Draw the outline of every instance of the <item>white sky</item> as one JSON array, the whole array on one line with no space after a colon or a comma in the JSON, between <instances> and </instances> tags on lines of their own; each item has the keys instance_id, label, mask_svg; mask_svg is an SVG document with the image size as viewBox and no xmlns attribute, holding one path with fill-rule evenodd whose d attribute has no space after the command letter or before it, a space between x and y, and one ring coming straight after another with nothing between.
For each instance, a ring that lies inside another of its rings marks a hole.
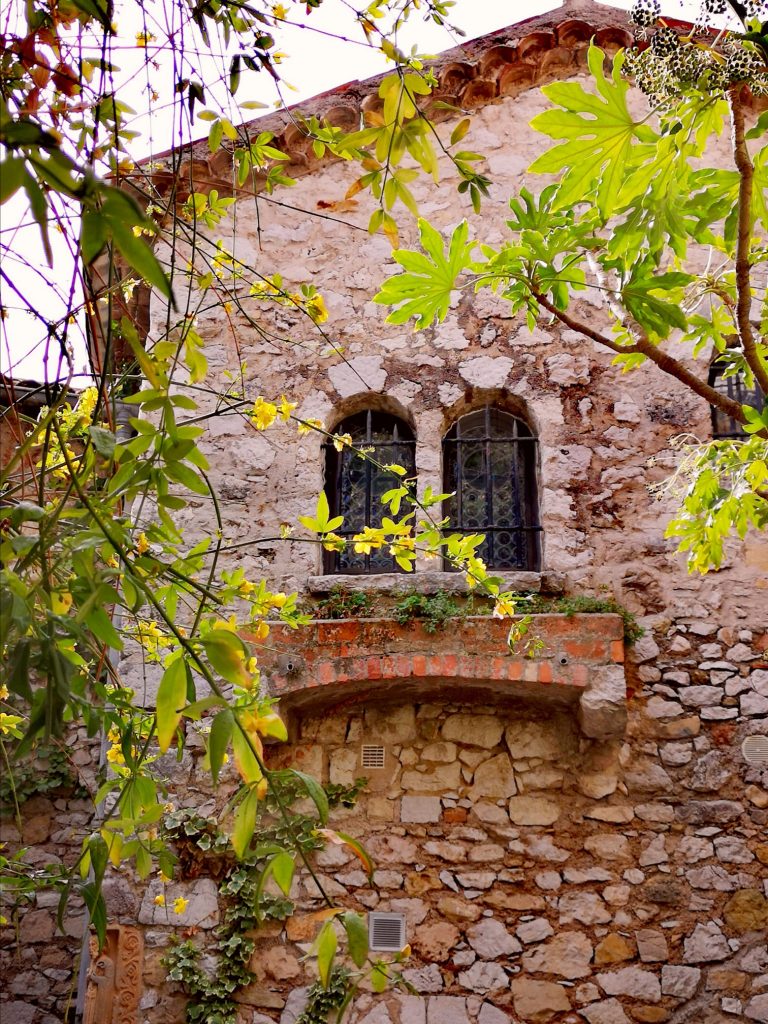
<instances>
[{"instance_id":1,"label":"white sky","mask_svg":"<svg viewBox=\"0 0 768 1024\"><path fill-rule=\"evenodd\" d=\"M338 35L362 38L344 0L326 0L307 18L303 5L284 0L291 21L278 36L279 48L288 55L280 67L284 82L279 95L269 74L244 71L236 99L263 102L267 110L245 110L240 115L232 105L230 115L233 122L250 119L284 104L294 104L350 81L367 78L392 67L379 52L367 46L328 37ZM159 0L145 0L144 5L126 0L116 8L121 38L129 43L116 52L118 96L138 113L128 126L141 134L132 142L132 154L137 160L167 151L179 137L174 135L171 109L164 97L171 95L175 77L202 78L207 84L220 76L229 59L196 62L193 56L179 70L150 44L145 52L133 45L134 34L144 28L141 12L146 11L146 28L163 40L165 33L152 23L152 16L162 16L168 8ZM52 232L55 266L50 273L46 267L36 225L22 226L28 219L25 202L19 194L2 208L4 240L15 230L15 247L32 269L7 259L5 268L23 292L45 297L47 315L52 319L65 308L51 285L65 288L72 271L72 257L59 234ZM19 309L19 299L4 288L3 303L10 311L0 342L0 369L18 378L41 378L45 372L39 322ZM472 39L561 6L551 0L457 0L451 20ZM436 54L463 41L436 25L416 17L397 41L406 52L416 44L420 53ZM699 3L672 0L662 5L670 17L693 18ZM230 102L225 83L220 82L218 90L209 89L207 107L226 110ZM207 136L208 123L197 119L183 141ZM75 343L77 370L85 369L84 345ZM618 0L607 5L627 9L632 0ZM150 103L150 85L161 95L157 104ZM11 0L21 17L24 0ZM157 57L157 69L146 62ZM53 367L47 367L48 376L53 377Z\"/></svg>"}]
</instances>

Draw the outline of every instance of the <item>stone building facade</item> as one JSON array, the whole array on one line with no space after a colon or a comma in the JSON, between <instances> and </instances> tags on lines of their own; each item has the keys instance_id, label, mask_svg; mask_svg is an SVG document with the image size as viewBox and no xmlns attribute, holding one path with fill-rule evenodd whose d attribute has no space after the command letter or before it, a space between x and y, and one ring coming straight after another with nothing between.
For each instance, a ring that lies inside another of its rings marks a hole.
<instances>
[{"instance_id":1,"label":"stone building facade","mask_svg":"<svg viewBox=\"0 0 768 1024\"><path fill-rule=\"evenodd\" d=\"M242 256L280 270L288 287L313 282L328 304L330 349L287 311L259 310L266 333L214 309L198 317L212 371L220 379L244 362L246 394L297 400L299 414L334 427L367 410L396 417L412 432L418 486L442 492L444 439L460 417L490 405L522 419L537 438L538 564L508 580L554 610L563 597L613 598L637 619L644 635L629 645L617 614L536 614L532 629L543 645L533 659L509 651L503 626L485 616L463 617L435 632L395 620L394 607L405 592L464 594L458 577L421 561L413 575L327 573L315 544L276 539L276 494L282 520L313 509L328 455L314 435L297 437L294 425L258 434L244 417L210 409L203 447L210 457L235 566L281 590L297 590L320 617L296 632L273 627L272 650L262 655L264 676L291 725L290 744L274 749L271 764L296 764L335 786L369 778L354 807L334 810L331 824L363 841L377 865L372 885L350 851L330 844L314 856L321 885L341 906L403 914L412 955L403 970L412 992L360 993L352 1011L353 1024L454 1024L768 1021L768 772L745 762L742 741L768 732L768 542L749 535L720 573L690 577L663 534L665 509L647 491L674 467L668 440L683 431L709 437L710 410L651 366L623 375L604 352L553 323L531 330L498 299L463 294L444 323L417 334L390 325L370 296L394 266L387 241L365 231L369 213L362 201L331 221L319 214L346 195L355 172L339 162L317 161L289 124L274 116L263 121L293 158L291 208L241 199L218 232ZM508 199L544 143L528 123L547 104L538 87L549 79L582 76L590 36L609 52L629 42L622 14L584 2L494 34L440 60L440 96L472 112L471 148L483 153L493 184L480 216L468 215L472 228L493 244L503 240ZM224 911L211 877L181 878L168 891L191 901L177 920L154 903L158 882L141 892L126 875L109 881L116 923L142 925L146 964L138 1020L154 1024L182 1020L184 999L159 962L172 935L185 927L205 947ZM305 961L322 903L308 875L294 882L297 911L286 923L269 923L255 935L254 983L239 994L242 1024L294 1024L313 976ZM172 771L180 802L211 815L226 800L207 785L200 740L190 733L190 748ZM419 206L434 226L447 232L468 212L451 185L414 184ZM374 102L376 82L349 85L317 100L317 112L347 126ZM321 612L333 587L364 592L371 599L365 617L325 621ZM200 178L224 188L228 170L195 149L191 165ZM214 529L209 507L201 500L179 522L189 535ZM139 661L128 658L122 672L151 702L154 683ZM383 763L363 768L369 748L383 749ZM415 228L403 225L403 246L415 244ZM34 934L30 949L43 950L50 936Z\"/></svg>"}]
</instances>

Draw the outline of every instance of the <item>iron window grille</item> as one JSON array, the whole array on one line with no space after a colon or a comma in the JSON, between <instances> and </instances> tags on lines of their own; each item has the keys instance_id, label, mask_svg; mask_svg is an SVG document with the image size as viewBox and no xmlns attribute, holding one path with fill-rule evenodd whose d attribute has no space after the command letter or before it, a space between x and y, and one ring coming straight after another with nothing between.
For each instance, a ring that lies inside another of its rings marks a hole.
<instances>
[{"instance_id":1,"label":"iron window grille","mask_svg":"<svg viewBox=\"0 0 768 1024\"><path fill-rule=\"evenodd\" d=\"M369 454L380 465L395 463L407 470L405 478L383 469L345 447L339 453L329 440L323 445L325 461L325 489L331 516L344 515L344 523L336 533L349 542L343 552L324 552L324 572L328 574L371 574L401 571L386 547L375 549L369 554L356 553L350 538L368 526L379 526L386 508L381 502L382 494L405 481L415 485L415 437L407 424L393 415L367 410L346 419L335 428L335 433L350 435L355 446L372 449Z\"/></svg>"},{"instance_id":2,"label":"iron window grille","mask_svg":"<svg viewBox=\"0 0 768 1024\"><path fill-rule=\"evenodd\" d=\"M743 405L751 406L759 411L762 410L765 399L756 384L750 389L747 385L742 373L737 373L726 376L727 365L715 363L710 367L709 384L721 394ZM712 435L714 439L739 439L747 436L741 423L715 407L711 407L712 425Z\"/></svg>"},{"instance_id":3,"label":"iron window grille","mask_svg":"<svg viewBox=\"0 0 768 1024\"><path fill-rule=\"evenodd\" d=\"M455 494L444 503L444 514L450 518L449 531L464 534L481 533L486 536L477 553L491 569L536 570L540 568L540 533L537 485L538 441L527 424L520 418L497 408L488 406L457 419L446 435L443 445L444 490Z\"/></svg>"}]
</instances>

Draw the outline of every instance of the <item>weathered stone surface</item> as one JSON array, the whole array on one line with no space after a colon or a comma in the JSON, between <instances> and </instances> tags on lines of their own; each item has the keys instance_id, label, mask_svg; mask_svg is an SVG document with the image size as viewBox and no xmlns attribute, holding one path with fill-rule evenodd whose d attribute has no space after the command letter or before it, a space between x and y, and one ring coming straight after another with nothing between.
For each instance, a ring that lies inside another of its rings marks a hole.
<instances>
[{"instance_id":1,"label":"weathered stone surface","mask_svg":"<svg viewBox=\"0 0 768 1024\"><path fill-rule=\"evenodd\" d=\"M566 893L557 901L561 924L577 921L588 925L608 923L611 919L611 914L598 894L591 892L574 891Z\"/></svg>"},{"instance_id":2,"label":"weathered stone surface","mask_svg":"<svg viewBox=\"0 0 768 1024\"><path fill-rule=\"evenodd\" d=\"M538 758L545 760L557 760L571 750L574 742L572 734L558 731L554 722L519 721L509 726L505 731L505 742L513 760L519 759Z\"/></svg>"},{"instance_id":3,"label":"weathered stone surface","mask_svg":"<svg viewBox=\"0 0 768 1024\"><path fill-rule=\"evenodd\" d=\"M443 763L450 763L456 760L457 756L457 748L455 743L443 741L439 741L426 745L419 756L422 761L435 761Z\"/></svg>"},{"instance_id":4,"label":"weathered stone surface","mask_svg":"<svg viewBox=\"0 0 768 1024\"><path fill-rule=\"evenodd\" d=\"M693 825L727 824L740 816L742 812L742 807L738 802L726 800L698 801L691 800L676 806L675 811L677 820Z\"/></svg>"},{"instance_id":5,"label":"weathered stone surface","mask_svg":"<svg viewBox=\"0 0 768 1024\"><path fill-rule=\"evenodd\" d=\"M371 737L375 737L375 742L386 745L399 744L409 742L416 738L417 732L415 713L415 707L411 704L405 704L395 707L382 707L371 706L366 708L364 714L364 726L366 731Z\"/></svg>"},{"instance_id":6,"label":"weathered stone surface","mask_svg":"<svg viewBox=\"0 0 768 1024\"><path fill-rule=\"evenodd\" d=\"M467 939L472 948L483 958L490 960L503 956L507 956L521 952L522 946L514 936L509 932L502 922L493 918L486 918L467 930Z\"/></svg>"},{"instance_id":7,"label":"weathered stone surface","mask_svg":"<svg viewBox=\"0 0 768 1024\"><path fill-rule=\"evenodd\" d=\"M216 927L219 922L218 891L216 884L212 879L203 878L191 883L173 883L166 886L159 880L151 881L146 889L139 914L139 922L144 924L180 927L195 927L208 930ZM177 913L172 909L175 900L180 897L189 901L182 913ZM165 905L159 906L154 902L157 896L165 896Z\"/></svg>"},{"instance_id":8,"label":"weathered stone surface","mask_svg":"<svg viewBox=\"0 0 768 1024\"><path fill-rule=\"evenodd\" d=\"M590 963L593 954L592 943L586 935L580 932L561 932L556 937L526 953L523 958L523 969L530 973L544 973L557 975L569 979L574 979L588 976L591 970Z\"/></svg>"},{"instance_id":9,"label":"weathered stone surface","mask_svg":"<svg viewBox=\"0 0 768 1024\"><path fill-rule=\"evenodd\" d=\"M481 764L475 770L473 784L469 792L469 799L476 800L484 798L497 799L513 796L517 791L513 769L507 754L501 753Z\"/></svg>"},{"instance_id":10,"label":"weathered stone surface","mask_svg":"<svg viewBox=\"0 0 768 1024\"><path fill-rule=\"evenodd\" d=\"M447 996L431 996L427 1005L427 1024L470 1024L470 1019L467 1013L466 1001L463 997Z\"/></svg>"},{"instance_id":11,"label":"weathered stone surface","mask_svg":"<svg viewBox=\"0 0 768 1024\"><path fill-rule=\"evenodd\" d=\"M534 918L533 920L521 923L516 929L516 934L520 941L526 944L543 941L554 933L552 926L546 918Z\"/></svg>"},{"instance_id":12,"label":"weathered stone surface","mask_svg":"<svg viewBox=\"0 0 768 1024\"><path fill-rule=\"evenodd\" d=\"M634 958L635 952L634 946L622 936L616 933L610 933L600 941L595 949L594 959L596 964L618 963Z\"/></svg>"},{"instance_id":13,"label":"weathered stone surface","mask_svg":"<svg viewBox=\"0 0 768 1024\"><path fill-rule=\"evenodd\" d=\"M460 934L458 929L448 921L437 921L420 926L413 935L412 944L417 953L426 961L436 961L441 962L449 958L450 952L458 941Z\"/></svg>"},{"instance_id":14,"label":"weathered stone surface","mask_svg":"<svg viewBox=\"0 0 768 1024\"><path fill-rule=\"evenodd\" d=\"M478 1017L478 1024L510 1024L510 1019L509 1015L500 1009L487 1002L482 1004Z\"/></svg>"},{"instance_id":15,"label":"weathered stone surface","mask_svg":"<svg viewBox=\"0 0 768 1024\"><path fill-rule=\"evenodd\" d=\"M345 397L359 393L361 385L361 380L365 382L364 386L375 391L382 391L386 383L387 373L382 364L382 357L372 355L349 358L329 368L328 375L338 394Z\"/></svg>"},{"instance_id":16,"label":"weathered stone surface","mask_svg":"<svg viewBox=\"0 0 768 1024\"><path fill-rule=\"evenodd\" d=\"M614 972L598 974L595 979L607 994L616 996L623 995L636 999L655 1003L661 999L661 990L659 980L655 974L637 967L625 967Z\"/></svg>"},{"instance_id":17,"label":"weathered stone surface","mask_svg":"<svg viewBox=\"0 0 768 1024\"><path fill-rule=\"evenodd\" d=\"M509 986L509 980L505 972L500 964L478 961L466 971L460 973L458 977L459 984L472 991L484 994L493 992L506 990Z\"/></svg>"},{"instance_id":18,"label":"weathered stone surface","mask_svg":"<svg viewBox=\"0 0 768 1024\"><path fill-rule=\"evenodd\" d=\"M421 796L404 796L401 801L400 821L411 823L433 823L439 821L442 813L441 801L439 797Z\"/></svg>"},{"instance_id":19,"label":"weathered stone surface","mask_svg":"<svg viewBox=\"0 0 768 1024\"><path fill-rule=\"evenodd\" d=\"M621 1003L616 999L609 999L594 1003L581 1010L582 1016L591 1024L631 1024L630 1018L626 1016Z\"/></svg>"},{"instance_id":20,"label":"weathered stone surface","mask_svg":"<svg viewBox=\"0 0 768 1024\"><path fill-rule=\"evenodd\" d=\"M565 989L559 984L519 977L514 979L511 985L515 1012L525 1021L532 1021L536 1024L548 1021L556 1015L570 1010L570 1003Z\"/></svg>"},{"instance_id":21,"label":"weathered stone surface","mask_svg":"<svg viewBox=\"0 0 768 1024\"><path fill-rule=\"evenodd\" d=\"M759 1024L766 1024L768 1021L768 994L755 995L744 1007L744 1013L747 1019L755 1021Z\"/></svg>"},{"instance_id":22,"label":"weathered stone surface","mask_svg":"<svg viewBox=\"0 0 768 1024\"><path fill-rule=\"evenodd\" d=\"M612 861L621 860L628 860L632 857L628 841L624 836L606 833L589 836L584 842L585 849L599 859Z\"/></svg>"},{"instance_id":23,"label":"weathered stone surface","mask_svg":"<svg viewBox=\"0 0 768 1024\"><path fill-rule=\"evenodd\" d=\"M744 889L734 894L723 909L723 915L726 925L732 930L738 934L754 931L763 931L768 929L768 900L758 889Z\"/></svg>"},{"instance_id":24,"label":"weathered stone surface","mask_svg":"<svg viewBox=\"0 0 768 1024\"><path fill-rule=\"evenodd\" d=\"M668 947L666 938L662 930L652 929L640 929L635 934L639 956L642 962L666 962L668 958Z\"/></svg>"},{"instance_id":25,"label":"weathered stone surface","mask_svg":"<svg viewBox=\"0 0 768 1024\"><path fill-rule=\"evenodd\" d=\"M626 681L623 668L619 666L600 666L592 669L587 688L580 698L579 707L579 719L582 730L586 736L598 739L605 739L623 735L626 727Z\"/></svg>"},{"instance_id":26,"label":"weathered stone surface","mask_svg":"<svg viewBox=\"0 0 768 1024\"><path fill-rule=\"evenodd\" d=\"M498 718L488 715L472 715L456 714L449 717L445 722L442 728L442 735L444 739L466 744L492 749L500 743L504 728L504 722Z\"/></svg>"},{"instance_id":27,"label":"weathered stone surface","mask_svg":"<svg viewBox=\"0 0 768 1024\"><path fill-rule=\"evenodd\" d=\"M717 961L725 959L731 954L726 938L716 924L712 922L697 924L691 935L684 939L684 959L687 964L691 964Z\"/></svg>"},{"instance_id":28,"label":"weathered stone surface","mask_svg":"<svg viewBox=\"0 0 768 1024\"><path fill-rule=\"evenodd\" d=\"M439 968L436 964L428 964L419 968L409 968L403 971L403 975L408 983L420 993L437 993L442 991L444 986L441 972Z\"/></svg>"},{"instance_id":29,"label":"weathered stone surface","mask_svg":"<svg viewBox=\"0 0 768 1024\"><path fill-rule=\"evenodd\" d=\"M561 810L559 805L542 797L516 796L511 798L509 805L509 815L512 822L517 825L551 825L560 817Z\"/></svg>"},{"instance_id":30,"label":"weathered stone surface","mask_svg":"<svg viewBox=\"0 0 768 1024\"><path fill-rule=\"evenodd\" d=\"M661 984L662 994L672 996L685 1000L692 998L701 980L702 971L698 968L675 965L666 965L662 967Z\"/></svg>"},{"instance_id":31,"label":"weathered stone surface","mask_svg":"<svg viewBox=\"0 0 768 1024\"><path fill-rule=\"evenodd\" d=\"M407 770L403 771L401 782L403 789L427 793L441 793L455 791L461 784L461 768L459 763L436 765L431 772L421 772L414 770Z\"/></svg>"},{"instance_id":32,"label":"weathered stone surface","mask_svg":"<svg viewBox=\"0 0 768 1024\"><path fill-rule=\"evenodd\" d=\"M659 834L641 851L638 862L641 867L650 866L665 862L669 860L669 856L666 850L666 842L664 834Z\"/></svg>"}]
</instances>

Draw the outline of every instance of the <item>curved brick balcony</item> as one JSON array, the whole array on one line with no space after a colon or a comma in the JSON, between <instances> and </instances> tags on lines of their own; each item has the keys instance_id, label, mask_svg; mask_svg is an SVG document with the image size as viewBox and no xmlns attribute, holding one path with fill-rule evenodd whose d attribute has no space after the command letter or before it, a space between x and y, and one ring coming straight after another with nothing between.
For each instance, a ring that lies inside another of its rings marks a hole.
<instances>
[{"instance_id":1,"label":"curved brick balcony","mask_svg":"<svg viewBox=\"0 0 768 1024\"><path fill-rule=\"evenodd\" d=\"M270 693L280 698L282 711L300 715L304 711L350 703L478 696L483 703L521 699L575 705L584 734L598 739L623 733L626 719L623 623L615 614L535 615L530 633L544 642L541 651L532 659L507 647L508 622L484 616L450 620L442 630L428 634L419 621L402 626L391 618L319 620L295 630L278 623L272 625L269 650L262 651L259 658Z\"/></svg>"}]
</instances>

